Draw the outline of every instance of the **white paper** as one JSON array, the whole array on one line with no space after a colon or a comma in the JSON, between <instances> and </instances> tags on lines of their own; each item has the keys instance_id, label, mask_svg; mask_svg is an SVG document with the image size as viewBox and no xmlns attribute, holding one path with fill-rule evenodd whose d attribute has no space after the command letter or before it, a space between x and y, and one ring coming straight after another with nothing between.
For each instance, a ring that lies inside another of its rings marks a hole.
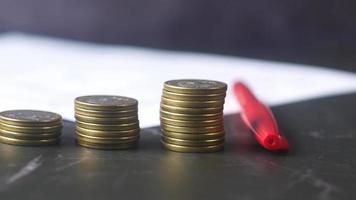
<instances>
[{"instance_id":1,"label":"white paper","mask_svg":"<svg viewBox=\"0 0 356 200\"><path fill-rule=\"evenodd\" d=\"M164 81L172 79L186 78L209 79L223 81L230 84L237 80L242 80L247 83L260 99L271 105L276 105L301 100L356 91L356 75L351 73L315 67L234 57L204 54L156 50L118 45L101 45L13 33L0 35L0 110L17 109L37 109L57 112L67 119L74 120L74 98L81 95L98 94L108 94L130 96L139 100L139 115L141 127L159 125L159 108L160 98ZM225 113L238 112L239 108L232 95L231 90L228 90L225 108Z\"/></svg>"}]
</instances>

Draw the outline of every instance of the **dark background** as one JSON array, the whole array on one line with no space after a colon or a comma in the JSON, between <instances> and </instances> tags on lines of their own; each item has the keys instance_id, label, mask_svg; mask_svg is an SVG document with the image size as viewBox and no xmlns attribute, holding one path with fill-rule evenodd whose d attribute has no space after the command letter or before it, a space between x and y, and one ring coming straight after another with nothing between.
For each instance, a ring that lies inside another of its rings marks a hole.
<instances>
[{"instance_id":1,"label":"dark background","mask_svg":"<svg viewBox=\"0 0 356 200\"><path fill-rule=\"evenodd\" d=\"M0 0L0 32L9 31L21 31L103 43L112 43L168 49L207 52L281 61L319 65L347 70L356 71L356 25L356 1L330 0L272 0L268 1L254 0L152 0L148 1L136 0Z\"/></svg>"}]
</instances>

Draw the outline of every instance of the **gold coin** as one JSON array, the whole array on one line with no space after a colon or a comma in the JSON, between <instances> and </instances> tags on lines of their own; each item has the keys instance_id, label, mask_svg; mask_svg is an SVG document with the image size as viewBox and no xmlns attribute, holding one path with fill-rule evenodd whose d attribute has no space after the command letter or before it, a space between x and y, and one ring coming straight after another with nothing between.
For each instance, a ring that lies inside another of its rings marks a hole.
<instances>
[{"instance_id":1,"label":"gold coin","mask_svg":"<svg viewBox=\"0 0 356 200\"><path fill-rule=\"evenodd\" d=\"M191 94L187 94L172 92L165 90L163 90L162 96L166 98L172 99L186 101L184 100L191 101L209 101L220 100L224 100L226 96L226 93L220 94L209 94L201 95Z\"/></svg>"},{"instance_id":2,"label":"gold coin","mask_svg":"<svg viewBox=\"0 0 356 200\"><path fill-rule=\"evenodd\" d=\"M138 100L128 97L121 96L103 95L91 95L89 96L85 96L77 97L75 100L75 107L92 110L106 110L110 111L129 110L137 109L138 104Z\"/></svg>"},{"instance_id":3,"label":"gold coin","mask_svg":"<svg viewBox=\"0 0 356 200\"><path fill-rule=\"evenodd\" d=\"M182 120L178 120L166 118L161 116L160 119L161 123L162 123L170 125L185 127L201 127L210 126L223 125L223 121L222 119L212 120L208 120L202 121L204 120L198 121Z\"/></svg>"},{"instance_id":4,"label":"gold coin","mask_svg":"<svg viewBox=\"0 0 356 200\"><path fill-rule=\"evenodd\" d=\"M162 140L167 143L184 146L199 147L216 145L220 145L220 144L224 143L224 139L223 137L221 138L206 140L186 140L180 139L164 136L162 136Z\"/></svg>"},{"instance_id":5,"label":"gold coin","mask_svg":"<svg viewBox=\"0 0 356 200\"><path fill-rule=\"evenodd\" d=\"M78 131L77 133L77 139L91 143L104 144L122 144L136 142L139 138L139 136L132 137L120 138L101 138L88 136L81 134Z\"/></svg>"},{"instance_id":6,"label":"gold coin","mask_svg":"<svg viewBox=\"0 0 356 200\"><path fill-rule=\"evenodd\" d=\"M135 135L123 137L101 137L91 136L84 134L80 132L76 132L77 136L93 140L98 140L109 141L113 140L114 141L122 142L135 141L140 137L139 135Z\"/></svg>"},{"instance_id":7,"label":"gold coin","mask_svg":"<svg viewBox=\"0 0 356 200\"><path fill-rule=\"evenodd\" d=\"M198 121L203 120L212 120L223 119L223 112L211 114L199 114L195 115L187 114L183 114L166 111L161 109L160 112L160 116L163 117L171 119L182 120Z\"/></svg>"},{"instance_id":8,"label":"gold coin","mask_svg":"<svg viewBox=\"0 0 356 200\"><path fill-rule=\"evenodd\" d=\"M17 139L30 140L46 139L57 138L61 135L61 132L43 133L34 133L36 134L26 133L15 132L13 131L1 130L0 133L0 135L4 136L4 137Z\"/></svg>"},{"instance_id":9,"label":"gold coin","mask_svg":"<svg viewBox=\"0 0 356 200\"><path fill-rule=\"evenodd\" d=\"M222 150L224 146L223 144L216 145L210 146L197 147L183 146L172 144L165 142L161 140L162 145L167 149L173 151L185 153L203 153L214 152Z\"/></svg>"},{"instance_id":10,"label":"gold coin","mask_svg":"<svg viewBox=\"0 0 356 200\"><path fill-rule=\"evenodd\" d=\"M219 107L223 107L224 103L224 101L187 101L175 100L162 97L161 99L161 103L166 105L179 107L190 108L209 108L214 107L212 108Z\"/></svg>"},{"instance_id":11,"label":"gold coin","mask_svg":"<svg viewBox=\"0 0 356 200\"><path fill-rule=\"evenodd\" d=\"M46 139L36 140L24 140L20 139L10 138L0 135L0 140L2 143L14 145L27 146L42 146L55 144L59 142L59 137L57 138Z\"/></svg>"},{"instance_id":12,"label":"gold coin","mask_svg":"<svg viewBox=\"0 0 356 200\"><path fill-rule=\"evenodd\" d=\"M62 128L62 125L60 124L55 126L47 127L39 127L41 126L36 127L20 126L13 125L4 123L0 123L0 129L10 131L21 133L29 133L40 134L47 133L60 132Z\"/></svg>"},{"instance_id":13,"label":"gold coin","mask_svg":"<svg viewBox=\"0 0 356 200\"><path fill-rule=\"evenodd\" d=\"M123 111L106 111L90 110L77 107L75 107L75 112L76 114L90 117L109 118L122 118L126 117L137 116L138 114L138 109L127 110Z\"/></svg>"},{"instance_id":14,"label":"gold coin","mask_svg":"<svg viewBox=\"0 0 356 200\"><path fill-rule=\"evenodd\" d=\"M183 114L190 114L194 115L205 114L213 114L220 113L223 111L223 107L219 107L203 108L184 108L175 106L171 106L164 104L161 103L160 105L162 110L170 112L178 113Z\"/></svg>"},{"instance_id":15,"label":"gold coin","mask_svg":"<svg viewBox=\"0 0 356 200\"><path fill-rule=\"evenodd\" d=\"M223 94L226 92L227 88L227 84L226 84L222 82L210 80L187 79L182 79L180 80L174 80L166 81L164 84L164 89L171 92L189 94Z\"/></svg>"},{"instance_id":16,"label":"gold coin","mask_svg":"<svg viewBox=\"0 0 356 200\"><path fill-rule=\"evenodd\" d=\"M220 138L225 136L225 132L224 131L208 133L200 134L191 134L175 132L171 131L161 130L163 135L166 136L179 139L190 140L206 140Z\"/></svg>"},{"instance_id":17,"label":"gold coin","mask_svg":"<svg viewBox=\"0 0 356 200\"><path fill-rule=\"evenodd\" d=\"M131 123L138 122L138 118L137 114L136 116L117 118L109 118L91 117L78 114L75 114L75 119L79 121L88 123L105 124L109 124L107 125L114 124Z\"/></svg>"},{"instance_id":18,"label":"gold coin","mask_svg":"<svg viewBox=\"0 0 356 200\"><path fill-rule=\"evenodd\" d=\"M224 131L224 129L223 125L214 126L200 127L183 127L170 125L162 123L161 124L161 129L174 132L192 134L200 134L207 133Z\"/></svg>"},{"instance_id":19,"label":"gold coin","mask_svg":"<svg viewBox=\"0 0 356 200\"><path fill-rule=\"evenodd\" d=\"M112 133L111 131L99 132L87 131L86 128L84 132L82 128L81 131L78 130L78 128L77 128L77 132L80 132L82 134L89 136L97 137L101 137L105 138L106 137L113 138L117 137L117 138L133 136L136 136L140 134L140 129L129 130L125 131L116 132L116 131Z\"/></svg>"},{"instance_id":20,"label":"gold coin","mask_svg":"<svg viewBox=\"0 0 356 200\"><path fill-rule=\"evenodd\" d=\"M139 128L139 122L137 121L133 123L125 124L117 124L111 125L99 124L83 122L78 120L76 121L76 125L82 128L93 130L106 131L121 131L137 129Z\"/></svg>"},{"instance_id":21,"label":"gold coin","mask_svg":"<svg viewBox=\"0 0 356 200\"><path fill-rule=\"evenodd\" d=\"M81 139L77 139L77 144L84 147L96 149L107 150L113 150L126 149L133 148L137 146L138 142L129 143L119 144L102 144L92 143L80 140Z\"/></svg>"},{"instance_id":22,"label":"gold coin","mask_svg":"<svg viewBox=\"0 0 356 200\"><path fill-rule=\"evenodd\" d=\"M5 111L0 113L0 123L4 123L17 126L29 126L33 127L44 126L48 127L49 126L56 126L60 124L62 120L61 116L55 113L45 111L31 110L8 110L10 111Z\"/></svg>"},{"instance_id":23,"label":"gold coin","mask_svg":"<svg viewBox=\"0 0 356 200\"><path fill-rule=\"evenodd\" d=\"M117 137L124 135L127 135L127 133L131 133L133 134L137 132L133 132L139 130L138 128L130 130L116 131L112 130L108 131L96 130L88 129L77 126L76 127L76 131L81 133L87 135L95 137L105 136L109 137L109 135L113 135L111 136L117 135Z\"/></svg>"}]
</instances>

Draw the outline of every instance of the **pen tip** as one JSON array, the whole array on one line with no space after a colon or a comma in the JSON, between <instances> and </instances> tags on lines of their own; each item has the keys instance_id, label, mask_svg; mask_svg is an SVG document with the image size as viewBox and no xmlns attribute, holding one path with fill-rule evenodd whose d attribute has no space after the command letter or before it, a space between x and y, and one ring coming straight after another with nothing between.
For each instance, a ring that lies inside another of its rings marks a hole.
<instances>
[{"instance_id":1,"label":"pen tip","mask_svg":"<svg viewBox=\"0 0 356 200\"><path fill-rule=\"evenodd\" d=\"M285 138L278 136L274 135L270 135L266 137L263 144L264 144L265 148L269 149L270 150L275 150L277 151L282 150L287 150L289 149L289 145L287 140Z\"/></svg>"}]
</instances>

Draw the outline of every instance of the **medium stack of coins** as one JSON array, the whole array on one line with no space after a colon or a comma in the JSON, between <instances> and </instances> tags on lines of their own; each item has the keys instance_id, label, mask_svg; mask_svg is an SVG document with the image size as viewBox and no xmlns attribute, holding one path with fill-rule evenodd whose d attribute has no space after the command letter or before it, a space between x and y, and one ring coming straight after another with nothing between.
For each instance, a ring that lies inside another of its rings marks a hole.
<instances>
[{"instance_id":1,"label":"medium stack of coins","mask_svg":"<svg viewBox=\"0 0 356 200\"><path fill-rule=\"evenodd\" d=\"M132 98L120 96L94 95L92 96L83 96L75 99L75 115L76 123L77 143L82 146L90 148L103 149L127 149L136 146L138 142L140 129L138 118L138 101Z\"/></svg>"},{"instance_id":2,"label":"medium stack of coins","mask_svg":"<svg viewBox=\"0 0 356 200\"><path fill-rule=\"evenodd\" d=\"M227 88L226 84L221 82L208 80L172 80L164 83L163 95L161 100L160 115L162 138L161 142L166 149L179 152L214 152L222 149L224 144L223 106Z\"/></svg>"},{"instance_id":3,"label":"medium stack of coins","mask_svg":"<svg viewBox=\"0 0 356 200\"><path fill-rule=\"evenodd\" d=\"M58 143L61 134L62 124L62 120L61 116L55 113L43 111L29 110L13 110L9 111L5 111L0 113L0 141L3 143L15 145L37 146L42 145L49 145L53 144Z\"/></svg>"}]
</instances>

